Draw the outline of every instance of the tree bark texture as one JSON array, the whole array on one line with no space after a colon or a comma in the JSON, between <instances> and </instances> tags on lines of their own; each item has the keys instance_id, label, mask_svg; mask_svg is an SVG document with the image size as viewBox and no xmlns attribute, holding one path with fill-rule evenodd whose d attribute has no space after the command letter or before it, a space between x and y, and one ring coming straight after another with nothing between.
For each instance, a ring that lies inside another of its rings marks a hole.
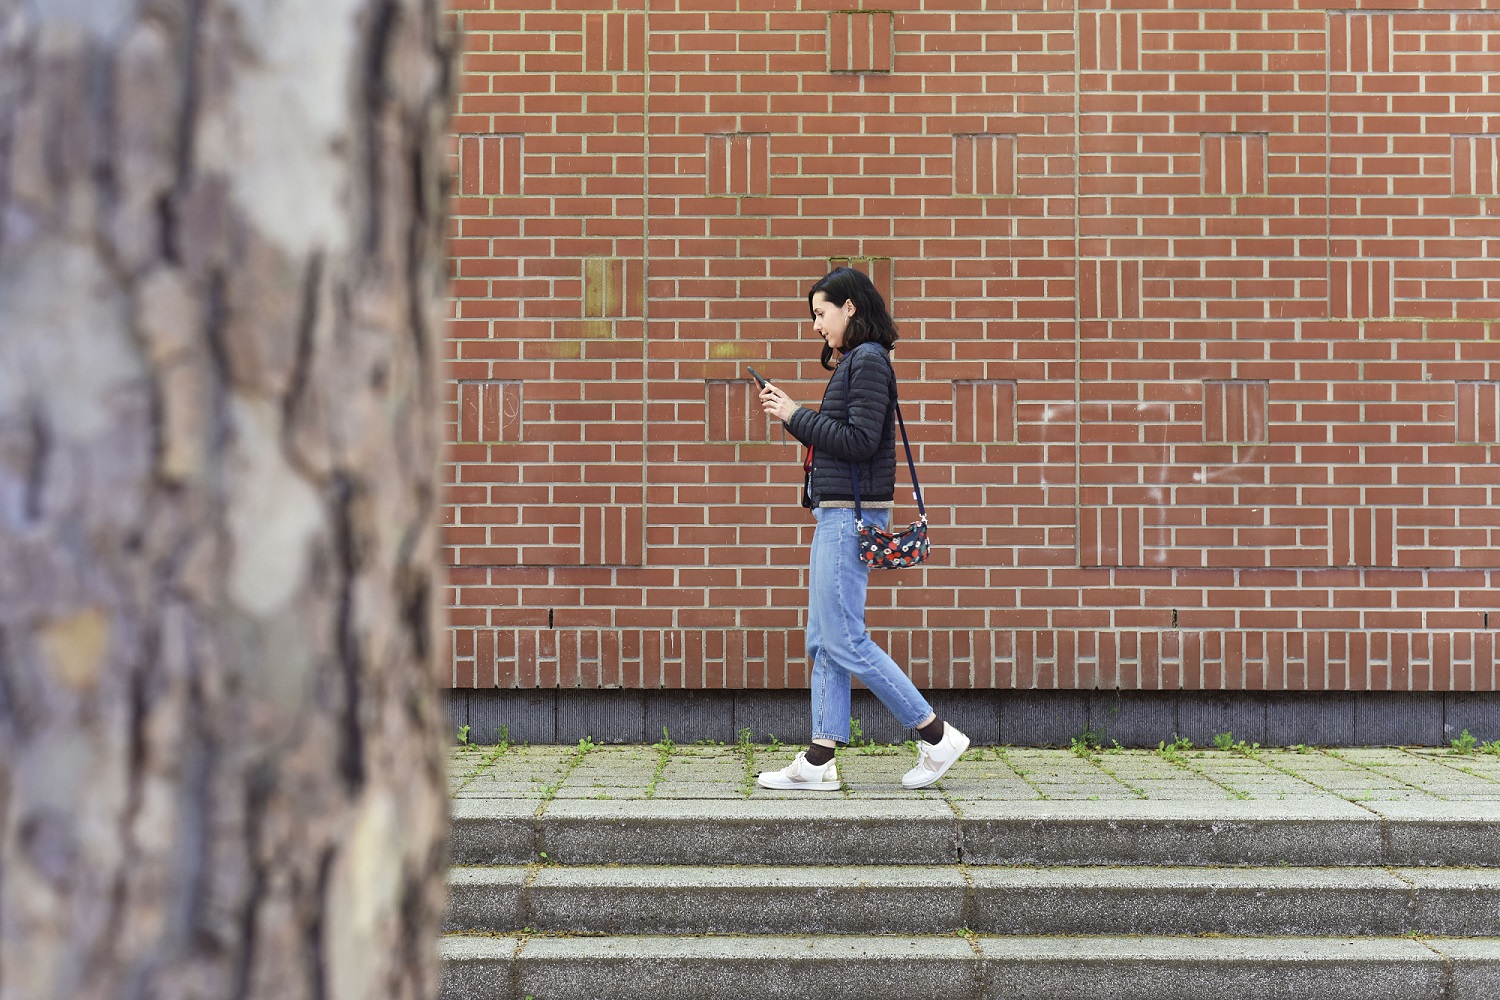
<instances>
[{"instance_id":1,"label":"tree bark texture","mask_svg":"<svg viewBox=\"0 0 1500 1000\"><path fill-rule=\"evenodd\" d=\"M68 998L408 998L435 994L445 855L444 720L435 667L440 376L445 289L443 193L451 54L439 0L0 0L0 1000Z\"/></svg>"}]
</instances>

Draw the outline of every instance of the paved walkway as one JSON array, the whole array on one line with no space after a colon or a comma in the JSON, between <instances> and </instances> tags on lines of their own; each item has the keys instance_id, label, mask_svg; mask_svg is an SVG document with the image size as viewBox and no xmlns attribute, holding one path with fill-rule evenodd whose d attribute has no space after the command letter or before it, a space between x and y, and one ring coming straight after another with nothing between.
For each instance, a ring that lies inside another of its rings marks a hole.
<instances>
[{"instance_id":1,"label":"paved walkway","mask_svg":"<svg viewBox=\"0 0 1500 1000\"><path fill-rule=\"evenodd\" d=\"M1059 801L1212 803L1241 800L1366 803L1409 803L1402 812L1440 803L1494 802L1500 819L1500 743L1461 749L1423 748L1265 748L1241 745L1205 748L1165 746L1156 750L1078 748L1072 750L995 747L972 748L937 787L914 792L901 789L898 779L915 762L913 747L878 745L842 749L838 759L845 800L945 799L959 808L967 801L1026 802ZM799 747L776 745L677 745L664 741L653 746L476 746L455 748L449 771L455 799L510 799L543 802L576 800L714 800L722 802L807 797L815 793L770 791L754 786L757 772L786 766Z\"/></svg>"}]
</instances>

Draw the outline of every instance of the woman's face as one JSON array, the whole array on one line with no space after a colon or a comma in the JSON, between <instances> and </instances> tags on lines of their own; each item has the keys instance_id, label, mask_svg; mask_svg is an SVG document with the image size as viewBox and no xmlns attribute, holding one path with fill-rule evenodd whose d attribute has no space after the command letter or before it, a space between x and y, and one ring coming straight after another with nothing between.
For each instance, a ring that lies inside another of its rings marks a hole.
<instances>
[{"instance_id":1,"label":"woman's face","mask_svg":"<svg viewBox=\"0 0 1500 1000\"><path fill-rule=\"evenodd\" d=\"M812 302L813 323L814 329L830 347L837 351L842 351L844 347L844 340L849 321L856 311L852 298L840 306L836 306L829 300L824 292L820 291L814 294Z\"/></svg>"}]
</instances>

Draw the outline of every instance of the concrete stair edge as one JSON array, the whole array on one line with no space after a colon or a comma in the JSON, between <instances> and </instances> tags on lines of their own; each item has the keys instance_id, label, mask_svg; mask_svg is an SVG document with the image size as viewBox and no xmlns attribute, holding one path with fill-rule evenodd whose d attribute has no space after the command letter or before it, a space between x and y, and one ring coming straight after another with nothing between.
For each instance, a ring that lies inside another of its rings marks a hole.
<instances>
[{"instance_id":1,"label":"concrete stair edge","mask_svg":"<svg viewBox=\"0 0 1500 1000\"><path fill-rule=\"evenodd\" d=\"M447 930L508 933L530 928L537 931L627 934L762 933L909 933L971 931L1015 934L1190 933L1332 935L1398 935L1412 932L1453 936L1500 936L1500 871L1488 869L1089 867L966 868L961 866L633 866L457 867L450 872ZM934 925L930 913L948 915Z\"/></svg>"},{"instance_id":2,"label":"concrete stair edge","mask_svg":"<svg viewBox=\"0 0 1500 1000\"><path fill-rule=\"evenodd\" d=\"M439 945L444 964L442 995L449 1000L575 1000L687 1000L716 995L853 1000L918 998L1056 1000L1084 995L1108 995L1114 1000L1241 1000L1248 995L1263 1000L1369 1000L1485 1000L1500 995L1500 938L1418 940L1406 937L932 936L777 935L771 936L577 936L481 937L446 935Z\"/></svg>"},{"instance_id":3,"label":"concrete stair edge","mask_svg":"<svg viewBox=\"0 0 1500 1000\"><path fill-rule=\"evenodd\" d=\"M1500 866L1500 837L1475 836L1476 825L1497 826L1490 803L1458 803L1444 814L1378 813L1343 802L1297 807L1262 802L1190 803L984 803L958 816L945 802L881 803L828 802L815 814L788 802L566 803L553 810L523 800L468 800L455 801L449 842L453 861L463 864L525 864L544 858L568 864L805 864L810 857L829 864L1117 865L1122 864L1192 865L1249 864L1416 866Z\"/></svg>"}]
</instances>

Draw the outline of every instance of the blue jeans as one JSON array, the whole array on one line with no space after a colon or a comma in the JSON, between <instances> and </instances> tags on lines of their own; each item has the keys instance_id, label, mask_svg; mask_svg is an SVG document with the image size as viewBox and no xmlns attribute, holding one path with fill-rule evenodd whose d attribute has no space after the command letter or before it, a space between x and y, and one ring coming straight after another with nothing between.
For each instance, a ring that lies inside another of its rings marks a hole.
<instances>
[{"instance_id":1,"label":"blue jeans","mask_svg":"<svg viewBox=\"0 0 1500 1000\"><path fill-rule=\"evenodd\" d=\"M813 738L849 743L851 679L857 676L893 714L901 725L911 730L933 713L931 707L902 669L865 631L865 606L870 569L859 560L855 514L852 509L818 507L813 510L817 523L811 546L809 601L806 642L811 671ZM889 510L864 510L865 523L888 526Z\"/></svg>"}]
</instances>

